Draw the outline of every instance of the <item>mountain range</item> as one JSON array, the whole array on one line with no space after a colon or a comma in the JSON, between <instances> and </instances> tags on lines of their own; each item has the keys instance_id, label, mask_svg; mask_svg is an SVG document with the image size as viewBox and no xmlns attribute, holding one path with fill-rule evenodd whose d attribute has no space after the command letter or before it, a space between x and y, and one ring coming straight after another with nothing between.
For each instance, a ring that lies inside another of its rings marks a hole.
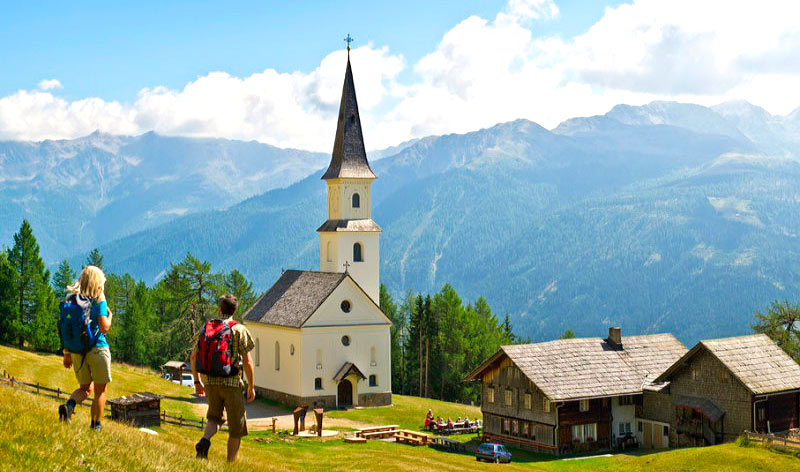
<instances>
[{"instance_id":1,"label":"mountain range","mask_svg":"<svg viewBox=\"0 0 800 472\"><path fill-rule=\"evenodd\" d=\"M408 290L432 292L449 282L468 301L484 295L498 314L509 313L517 332L537 340L553 338L568 328L580 335L599 335L610 325L621 325L626 333L673 332L688 344L700 339L748 332L755 311L775 299L794 299L800 287L800 255L796 247L800 230L800 111L780 117L741 101L711 107L670 102L655 102L641 107L619 105L603 116L569 119L551 131L524 119L461 135L433 136L409 142L372 164L378 177L373 186L373 218L383 227L381 278L396 296ZM325 187L319 170L284 188L272 181L262 193L252 187L236 195L254 195L231 205L182 206L195 212L125 230L129 234L100 245L108 267L114 272L127 272L151 282L189 251L222 269L239 268L263 291L287 268L316 269L319 265L317 226L326 219ZM324 166L328 156L272 149L286 176L299 176ZM177 207L177 198L166 191L152 201ZM68 254L54 246L48 254L51 261ZM108 225L101 205L94 225ZM75 195L68 189L50 189L56 196ZM42 221L40 232L59 234ZM215 157L208 157L208 169L213 169ZM178 164L170 175L182 175ZM54 212L51 223L64 216Z\"/></svg>"}]
</instances>

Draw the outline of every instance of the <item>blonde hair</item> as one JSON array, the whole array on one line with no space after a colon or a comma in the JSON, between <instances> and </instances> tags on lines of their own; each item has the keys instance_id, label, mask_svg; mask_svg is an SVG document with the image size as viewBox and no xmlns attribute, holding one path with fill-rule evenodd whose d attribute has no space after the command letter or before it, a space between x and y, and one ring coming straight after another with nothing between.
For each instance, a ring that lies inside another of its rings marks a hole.
<instances>
[{"instance_id":1,"label":"blonde hair","mask_svg":"<svg viewBox=\"0 0 800 472\"><path fill-rule=\"evenodd\" d=\"M79 280L68 286L67 290L72 293L78 293L89 297L96 300L104 299L104 285L106 281L106 277L101 269L95 266L90 265L83 268Z\"/></svg>"}]
</instances>

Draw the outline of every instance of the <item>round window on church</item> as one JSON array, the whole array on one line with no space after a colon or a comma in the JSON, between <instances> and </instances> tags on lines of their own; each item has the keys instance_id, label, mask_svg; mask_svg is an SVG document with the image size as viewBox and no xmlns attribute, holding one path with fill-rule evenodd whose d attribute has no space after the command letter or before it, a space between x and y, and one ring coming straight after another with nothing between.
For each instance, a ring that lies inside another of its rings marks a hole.
<instances>
[{"instance_id":1,"label":"round window on church","mask_svg":"<svg viewBox=\"0 0 800 472\"><path fill-rule=\"evenodd\" d=\"M350 337L346 335L341 338L341 341L344 346L349 346L350 344Z\"/></svg>"},{"instance_id":2,"label":"round window on church","mask_svg":"<svg viewBox=\"0 0 800 472\"><path fill-rule=\"evenodd\" d=\"M351 310L351 305L350 301L346 300L342 301L340 306L342 311L345 313L349 313Z\"/></svg>"}]
</instances>

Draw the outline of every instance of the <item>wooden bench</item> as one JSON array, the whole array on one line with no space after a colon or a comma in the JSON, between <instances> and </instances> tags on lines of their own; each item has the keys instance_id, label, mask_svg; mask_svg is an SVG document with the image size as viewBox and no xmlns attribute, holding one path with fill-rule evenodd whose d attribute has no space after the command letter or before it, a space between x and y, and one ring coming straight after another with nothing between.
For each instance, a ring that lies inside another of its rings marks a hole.
<instances>
[{"instance_id":1,"label":"wooden bench","mask_svg":"<svg viewBox=\"0 0 800 472\"><path fill-rule=\"evenodd\" d=\"M399 425L386 425L382 426L378 426L370 427L363 428L355 432L357 437L367 437L366 434L377 433L383 432L390 431L394 432L398 430Z\"/></svg>"},{"instance_id":2,"label":"wooden bench","mask_svg":"<svg viewBox=\"0 0 800 472\"><path fill-rule=\"evenodd\" d=\"M395 433L394 437L396 442L401 442L412 445L428 445L429 435L415 431L405 430L400 430Z\"/></svg>"},{"instance_id":3,"label":"wooden bench","mask_svg":"<svg viewBox=\"0 0 800 472\"><path fill-rule=\"evenodd\" d=\"M439 436L431 438L430 446L455 451L466 451L466 446L462 443L456 440Z\"/></svg>"},{"instance_id":4,"label":"wooden bench","mask_svg":"<svg viewBox=\"0 0 800 472\"><path fill-rule=\"evenodd\" d=\"M363 433L359 436L366 439L380 439L391 438L400 430L392 429L393 430L378 431Z\"/></svg>"},{"instance_id":5,"label":"wooden bench","mask_svg":"<svg viewBox=\"0 0 800 472\"><path fill-rule=\"evenodd\" d=\"M365 438L361 437L345 437L344 440L345 443L366 443L367 441Z\"/></svg>"}]
</instances>

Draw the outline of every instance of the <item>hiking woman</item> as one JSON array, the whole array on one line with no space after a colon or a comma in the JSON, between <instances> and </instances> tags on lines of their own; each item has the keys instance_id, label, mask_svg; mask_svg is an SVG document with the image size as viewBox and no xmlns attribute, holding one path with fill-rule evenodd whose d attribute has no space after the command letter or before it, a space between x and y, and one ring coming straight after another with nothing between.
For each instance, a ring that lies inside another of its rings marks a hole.
<instances>
[{"instance_id":1,"label":"hiking woman","mask_svg":"<svg viewBox=\"0 0 800 472\"><path fill-rule=\"evenodd\" d=\"M73 392L69 400L59 407L59 416L62 421L69 421L77 405L84 401L90 394L94 383L94 398L91 408L91 429L99 431L106 401L107 386L111 381L111 352L105 335L112 325L112 312L108 309L104 291L106 278L102 270L95 266L86 266L81 273L79 281L68 287L69 294L61 307L61 319L59 329L64 347L63 364L65 368L73 368L80 387ZM89 325L79 326L84 320Z\"/></svg>"}]
</instances>

